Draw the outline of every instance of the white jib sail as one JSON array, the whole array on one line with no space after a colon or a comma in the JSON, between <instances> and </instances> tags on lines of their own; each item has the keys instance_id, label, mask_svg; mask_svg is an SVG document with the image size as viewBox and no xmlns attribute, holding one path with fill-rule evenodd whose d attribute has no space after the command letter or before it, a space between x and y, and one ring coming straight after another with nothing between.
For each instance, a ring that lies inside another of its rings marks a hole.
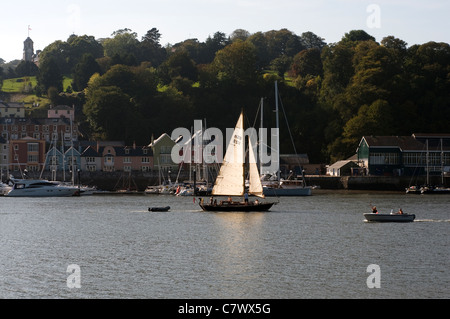
<instances>
[{"instance_id":1,"label":"white jib sail","mask_svg":"<svg viewBox=\"0 0 450 319\"><path fill-rule=\"evenodd\" d=\"M221 167L214 186L213 188L212 195L233 196L242 196L244 193L244 141L243 114L242 112L234 129L233 135L230 141Z\"/></svg>"}]
</instances>

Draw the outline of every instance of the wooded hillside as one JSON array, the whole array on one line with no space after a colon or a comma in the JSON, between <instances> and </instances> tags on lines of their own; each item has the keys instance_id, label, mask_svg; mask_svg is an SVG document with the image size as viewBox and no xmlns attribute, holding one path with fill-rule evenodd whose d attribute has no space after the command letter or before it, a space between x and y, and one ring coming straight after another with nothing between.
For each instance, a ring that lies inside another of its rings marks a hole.
<instances>
[{"instance_id":1,"label":"wooded hillside","mask_svg":"<svg viewBox=\"0 0 450 319\"><path fill-rule=\"evenodd\" d=\"M154 27L140 40L132 30L126 29L115 31L110 38L98 40L91 36L72 36L66 41L56 41L45 48L41 54L38 69L20 63L14 71L0 69L0 77L36 75L38 80L33 90L38 95L48 96L54 104L76 105L78 112L78 119L87 139L124 140L128 143L149 144L152 135L157 137L164 132L170 133L177 127L191 128L195 119L205 119L208 127L233 127L241 108L245 109L249 125L253 125L260 100L264 96L266 127L274 126L274 82L278 80L281 99L298 152L308 154L311 162L327 162L345 158L354 154L361 135L409 135L415 132L449 133L450 121L450 44L432 42L410 45L393 36L387 36L379 43L365 31L355 30L346 33L338 43L327 43L313 32L305 32L299 36L286 29L251 34L244 30L236 30L229 37L219 31L202 43L197 39L189 39L173 45L161 46L159 31ZM280 119L282 141L281 152L289 154L293 151L283 115ZM63 93L62 76L69 75L73 79L72 86Z\"/></svg>"}]
</instances>

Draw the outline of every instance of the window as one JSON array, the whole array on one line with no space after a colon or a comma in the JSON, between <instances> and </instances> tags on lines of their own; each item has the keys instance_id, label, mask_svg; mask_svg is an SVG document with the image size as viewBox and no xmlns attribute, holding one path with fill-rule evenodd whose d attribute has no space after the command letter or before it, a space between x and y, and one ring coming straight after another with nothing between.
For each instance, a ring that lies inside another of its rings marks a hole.
<instances>
[{"instance_id":1,"label":"window","mask_svg":"<svg viewBox=\"0 0 450 319\"><path fill-rule=\"evenodd\" d=\"M131 158L129 157L124 157L123 162L124 163L131 163Z\"/></svg>"},{"instance_id":2,"label":"window","mask_svg":"<svg viewBox=\"0 0 450 319\"><path fill-rule=\"evenodd\" d=\"M150 161L149 162L149 157L142 157L142 163L149 163Z\"/></svg>"},{"instance_id":3,"label":"window","mask_svg":"<svg viewBox=\"0 0 450 319\"><path fill-rule=\"evenodd\" d=\"M397 153L370 153L369 163L373 165L398 165L399 163L399 154Z\"/></svg>"},{"instance_id":4,"label":"window","mask_svg":"<svg viewBox=\"0 0 450 319\"><path fill-rule=\"evenodd\" d=\"M105 164L108 165L113 165L114 163L114 157L112 156L105 156L104 161Z\"/></svg>"},{"instance_id":5,"label":"window","mask_svg":"<svg viewBox=\"0 0 450 319\"><path fill-rule=\"evenodd\" d=\"M38 161L38 156L36 155L28 155L27 158L27 162L37 163Z\"/></svg>"},{"instance_id":6,"label":"window","mask_svg":"<svg viewBox=\"0 0 450 319\"><path fill-rule=\"evenodd\" d=\"M28 143L27 146L28 152L38 152L39 150L39 145L36 143Z\"/></svg>"}]
</instances>

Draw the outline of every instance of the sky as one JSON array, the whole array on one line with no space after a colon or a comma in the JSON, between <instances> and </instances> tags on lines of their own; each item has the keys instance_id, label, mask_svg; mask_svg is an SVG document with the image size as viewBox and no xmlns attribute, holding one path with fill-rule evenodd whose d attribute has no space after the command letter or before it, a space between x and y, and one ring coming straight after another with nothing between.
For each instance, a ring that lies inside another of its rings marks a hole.
<instances>
[{"instance_id":1,"label":"sky","mask_svg":"<svg viewBox=\"0 0 450 319\"><path fill-rule=\"evenodd\" d=\"M387 36L392 35L408 43L408 46L425 43L431 41L450 43L450 0L243 0L73 0L23 0L18 2L12 1L1 1L0 6L0 57L7 62L22 58L23 50L23 41L29 36L34 42L34 50L42 50L48 45L57 40L66 41L71 34L93 36L97 38L108 38L116 30L127 28L137 33L139 41L153 27L157 28L162 36L160 42L163 46L169 43L173 44L192 38L197 38L201 43L218 31L230 35L237 29L244 29L251 33L279 30L285 28L300 36L304 32L310 31L323 38L327 44L337 42L349 31L362 29L380 41Z\"/></svg>"}]
</instances>

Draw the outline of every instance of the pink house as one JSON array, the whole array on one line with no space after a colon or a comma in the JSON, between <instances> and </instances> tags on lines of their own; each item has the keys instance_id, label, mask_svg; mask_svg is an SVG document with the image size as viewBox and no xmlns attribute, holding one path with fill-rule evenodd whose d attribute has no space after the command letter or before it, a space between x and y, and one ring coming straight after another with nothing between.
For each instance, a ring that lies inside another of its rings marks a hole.
<instances>
[{"instance_id":1,"label":"pink house","mask_svg":"<svg viewBox=\"0 0 450 319\"><path fill-rule=\"evenodd\" d=\"M63 117L69 119L74 120L75 114L75 109L76 108L65 105L58 105L60 106L50 107L48 111L48 118L59 118Z\"/></svg>"}]
</instances>

